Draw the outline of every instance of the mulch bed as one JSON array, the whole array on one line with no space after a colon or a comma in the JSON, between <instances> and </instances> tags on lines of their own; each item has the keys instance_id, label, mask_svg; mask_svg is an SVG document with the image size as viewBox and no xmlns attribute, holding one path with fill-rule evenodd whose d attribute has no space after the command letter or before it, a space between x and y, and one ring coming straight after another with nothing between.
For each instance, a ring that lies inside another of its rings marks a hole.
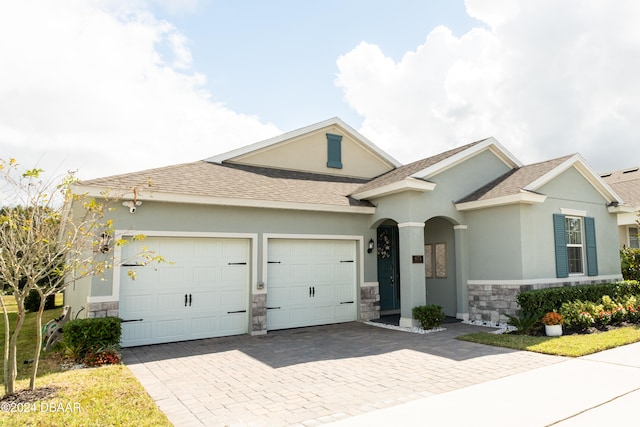
<instances>
[{"instance_id":1,"label":"mulch bed","mask_svg":"<svg viewBox=\"0 0 640 427\"><path fill-rule=\"evenodd\" d=\"M58 388L56 387L44 387L40 388L37 388L34 390L27 389L16 391L15 394L9 396L5 396L0 399L0 401L4 402L17 403L31 403L42 400L49 399L56 397Z\"/></svg>"}]
</instances>

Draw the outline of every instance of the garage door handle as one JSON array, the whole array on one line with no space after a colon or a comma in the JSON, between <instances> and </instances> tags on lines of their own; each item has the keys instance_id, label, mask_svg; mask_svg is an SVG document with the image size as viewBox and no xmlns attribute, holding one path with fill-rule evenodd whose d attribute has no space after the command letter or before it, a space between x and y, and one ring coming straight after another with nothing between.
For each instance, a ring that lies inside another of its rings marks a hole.
<instances>
[{"instance_id":1,"label":"garage door handle","mask_svg":"<svg viewBox=\"0 0 640 427\"><path fill-rule=\"evenodd\" d=\"M238 311L232 311L226 313L228 314L244 313L246 313L246 310L240 310Z\"/></svg>"},{"instance_id":2,"label":"garage door handle","mask_svg":"<svg viewBox=\"0 0 640 427\"><path fill-rule=\"evenodd\" d=\"M340 302L340 304L352 304L355 302L353 301L347 301L343 302Z\"/></svg>"},{"instance_id":3,"label":"garage door handle","mask_svg":"<svg viewBox=\"0 0 640 427\"><path fill-rule=\"evenodd\" d=\"M123 267L135 267L144 266L144 264L142 263L124 263L120 265Z\"/></svg>"},{"instance_id":4,"label":"garage door handle","mask_svg":"<svg viewBox=\"0 0 640 427\"><path fill-rule=\"evenodd\" d=\"M228 265L248 265L246 264L248 263L244 262L230 263L232 262L228 263Z\"/></svg>"},{"instance_id":5,"label":"garage door handle","mask_svg":"<svg viewBox=\"0 0 640 427\"><path fill-rule=\"evenodd\" d=\"M139 322L145 320L143 319L129 319L127 320L121 320L121 323L130 322Z\"/></svg>"},{"instance_id":6,"label":"garage door handle","mask_svg":"<svg viewBox=\"0 0 640 427\"><path fill-rule=\"evenodd\" d=\"M185 299L184 304L186 308L188 300L188 296L186 293L184 297Z\"/></svg>"},{"instance_id":7,"label":"garage door handle","mask_svg":"<svg viewBox=\"0 0 640 427\"><path fill-rule=\"evenodd\" d=\"M353 260L342 260L339 262L344 263L352 263L355 261Z\"/></svg>"},{"instance_id":8,"label":"garage door handle","mask_svg":"<svg viewBox=\"0 0 640 427\"><path fill-rule=\"evenodd\" d=\"M268 261L268 264L279 264L282 262L278 261Z\"/></svg>"},{"instance_id":9,"label":"garage door handle","mask_svg":"<svg viewBox=\"0 0 640 427\"><path fill-rule=\"evenodd\" d=\"M193 305L192 304L192 294L189 294L189 306Z\"/></svg>"},{"instance_id":10,"label":"garage door handle","mask_svg":"<svg viewBox=\"0 0 640 427\"><path fill-rule=\"evenodd\" d=\"M267 310L277 309L281 309L281 307L267 307Z\"/></svg>"}]
</instances>

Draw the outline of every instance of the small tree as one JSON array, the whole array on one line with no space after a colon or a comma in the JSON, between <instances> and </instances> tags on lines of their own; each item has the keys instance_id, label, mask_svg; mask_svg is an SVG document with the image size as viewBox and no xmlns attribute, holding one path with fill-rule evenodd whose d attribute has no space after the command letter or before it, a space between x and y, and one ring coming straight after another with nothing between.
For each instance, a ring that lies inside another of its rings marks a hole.
<instances>
[{"instance_id":1,"label":"small tree","mask_svg":"<svg viewBox=\"0 0 640 427\"><path fill-rule=\"evenodd\" d=\"M17 371L17 342L26 314L24 301L33 289L40 295L40 303L37 315L37 341L30 386L34 390L42 343L42 317L47 297L60 292L73 283L88 276L101 274L113 266L113 258L105 255L102 250L108 238L113 235L113 222L105 217L111 208L110 198L105 195L100 201L80 195L73 194L70 187L75 180L72 172L57 183L43 180L41 168L21 171L15 159L0 160L0 193L3 203L0 213L0 282L11 290L17 304L17 318L13 332L10 331L8 314L4 302L1 302L5 324L4 381L6 395L14 394ZM135 257L151 262L161 262L162 258L146 250ZM116 239L115 245L127 244L124 239ZM133 239L141 239L145 236L137 236Z\"/></svg>"}]
</instances>

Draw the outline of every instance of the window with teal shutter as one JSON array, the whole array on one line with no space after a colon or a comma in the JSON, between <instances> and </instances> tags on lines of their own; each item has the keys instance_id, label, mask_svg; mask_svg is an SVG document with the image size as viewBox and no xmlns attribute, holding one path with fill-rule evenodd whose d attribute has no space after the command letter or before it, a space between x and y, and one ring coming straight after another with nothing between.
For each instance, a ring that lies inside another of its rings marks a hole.
<instances>
[{"instance_id":1,"label":"window with teal shutter","mask_svg":"<svg viewBox=\"0 0 640 427\"><path fill-rule=\"evenodd\" d=\"M598 275L597 250L596 244L595 223L595 219L592 217L584 217L585 233L586 250L587 268L587 274L590 276L594 276Z\"/></svg>"},{"instance_id":2,"label":"window with teal shutter","mask_svg":"<svg viewBox=\"0 0 640 427\"><path fill-rule=\"evenodd\" d=\"M556 261L556 274L558 278L563 278L568 277L569 273L566 234L565 215L559 214L553 214L555 251Z\"/></svg>"},{"instance_id":3,"label":"window with teal shutter","mask_svg":"<svg viewBox=\"0 0 640 427\"><path fill-rule=\"evenodd\" d=\"M327 167L342 169L341 152L341 144L342 136L340 135L326 133L327 140L328 156Z\"/></svg>"}]
</instances>

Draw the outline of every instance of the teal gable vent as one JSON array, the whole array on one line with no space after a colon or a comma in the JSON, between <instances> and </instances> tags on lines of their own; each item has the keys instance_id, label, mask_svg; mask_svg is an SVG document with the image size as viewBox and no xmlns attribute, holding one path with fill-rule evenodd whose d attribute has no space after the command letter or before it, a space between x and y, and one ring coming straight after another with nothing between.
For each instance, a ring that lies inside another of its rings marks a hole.
<instances>
[{"instance_id":1,"label":"teal gable vent","mask_svg":"<svg viewBox=\"0 0 640 427\"><path fill-rule=\"evenodd\" d=\"M341 153L341 146L342 136L340 135L326 133L327 139L328 156L327 167L340 169L342 168Z\"/></svg>"}]
</instances>

